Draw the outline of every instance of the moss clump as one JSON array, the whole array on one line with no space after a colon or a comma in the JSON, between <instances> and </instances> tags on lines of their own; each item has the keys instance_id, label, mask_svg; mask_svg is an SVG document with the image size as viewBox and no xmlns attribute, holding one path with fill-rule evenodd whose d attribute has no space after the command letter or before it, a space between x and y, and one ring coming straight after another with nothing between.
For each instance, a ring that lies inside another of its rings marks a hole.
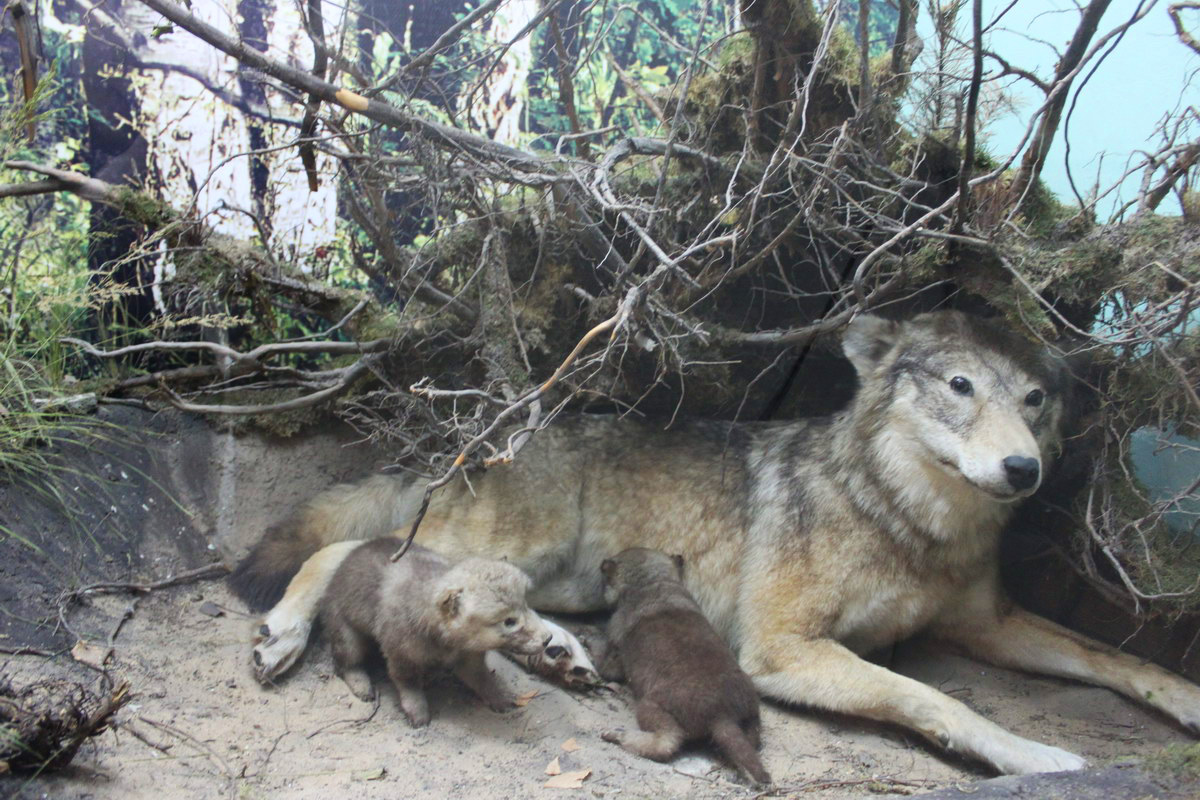
<instances>
[{"instance_id":1,"label":"moss clump","mask_svg":"<svg viewBox=\"0 0 1200 800\"><path fill-rule=\"evenodd\" d=\"M166 203L157 199L146 193L138 191L128 187L119 187L116 191L116 207L122 215L133 221L152 229L158 229L178 219L177 213Z\"/></svg>"},{"instance_id":2,"label":"moss clump","mask_svg":"<svg viewBox=\"0 0 1200 800\"><path fill-rule=\"evenodd\" d=\"M1192 782L1200 781L1200 742L1196 743L1170 745L1145 759L1145 766L1151 771L1161 776L1168 776L1177 780Z\"/></svg>"}]
</instances>

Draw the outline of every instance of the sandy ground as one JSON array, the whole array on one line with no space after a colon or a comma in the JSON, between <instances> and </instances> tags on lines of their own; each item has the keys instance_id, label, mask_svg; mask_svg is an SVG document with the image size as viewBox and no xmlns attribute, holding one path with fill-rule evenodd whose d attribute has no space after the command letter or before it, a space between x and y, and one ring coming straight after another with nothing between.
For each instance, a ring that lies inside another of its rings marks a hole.
<instances>
[{"instance_id":1,"label":"sandy ground","mask_svg":"<svg viewBox=\"0 0 1200 800\"><path fill-rule=\"evenodd\" d=\"M431 691L433 722L421 731L408 727L388 686L377 709L352 697L332 672L327 646L319 640L279 686L262 688L251 675L249 641L256 625L219 581L205 581L143 595L118 633L109 671L114 679L128 681L135 696L119 715L119 726L83 748L68 771L31 780L0 776L0 796L71 798L276 798L387 797L554 798L752 797L753 792L701 747L666 765L639 759L598 738L602 730L634 724L625 695L567 693L497 658L496 665L515 694L535 694L527 705L503 715L492 713L449 677ZM232 561L295 503L332 483L370 470L374 454L331 430L286 440L216 431L191 418L118 409L104 418L118 433L99 444L62 451L70 470L61 485L72 501L67 511L26 486L0 484L0 523L25 537L0 540L0 649L28 645L60 653L57 657L0 656L0 676L21 684L48 676L95 682L97 676L67 655L76 638L56 623L61 589L102 580L151 580L206 564L219 554ZM1100 764L1146 755L1191 738L1171 723L1105 690L1008 672L907 644L892 654L891 667L947 692L1017 734L1066 748ZM842 798L958 789L980 795L981 768L938 753L909 733L857 720L765 705L764 759L783 796ZM84 638L106 642L132 600L117 593L68 609L70 629ZM556 759L562 771L591 770L578 789L544 789L546 766Z\"/></svg>"},{"instance_id":2,"label":"sandy ground","mask_svg":"<svg viewBox=\"0 0 1200 800\"><path fill-rule=\"evenodd\" d=\"M495 664L516 694L538 693L526 706L501 715L488 710L449 677L430 691L434 718L427 729L413 730L404 721L389 686L376 709L352 697L333 675L326 645L318 639L306 658L277 687L261 688L249 673L247 641L253 624L219 582L207 582L144 596L118 636L110 670L114 678L129 681L137 695L120 714L124 730L106 734L82 752L67 773L18 785L11 779L0 787L31 797L82 798L213 798L440 797L507 798L538 796L647 798L670 796L705 798L753 796L734 773L701 748L665 765L642 760L600 740L601 730L633 724L625 695L606 693L587 695L564 692L498 658ZM1189 738L1170 724L1107 691L995 669L910 644L896 652L893 667L946 692L1017 733L1078 752L1097 765L1144 754ZM764 756L783 793L839 798L885 793L909 794L970 783L987 775L973 765L945 758L901 731L845 718L821 716L769 705L764 708ZM106 631L130 603L127 597L103 597L83 612L80 627ZM79 666L19 656L6 663L5 672L18 679L76 670ZM544 789L547 765L556 758L563 772L591 770L580 789ZM207 600L225 610L218 618L200 611ZM569 752L562 746L572 738L580 747Z\"/></svg>"}]
</instances>

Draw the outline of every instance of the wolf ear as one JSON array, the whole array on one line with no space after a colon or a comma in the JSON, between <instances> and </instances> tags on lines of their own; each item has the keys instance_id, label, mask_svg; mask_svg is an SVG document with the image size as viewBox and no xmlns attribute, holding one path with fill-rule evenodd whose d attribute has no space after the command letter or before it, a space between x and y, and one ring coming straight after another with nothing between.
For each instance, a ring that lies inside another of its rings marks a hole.
<instances>
[{"instance_id":1,"label":"wolf ear","mask_svg":"<svg viewBox=\"0 0 1200 800\"><path fill-rule=\"evenodd\" d=\"M872 314L863 314L852 320L844 331L842 341L844 353L860 375L870 372L879 360L890 348L894 342L899 330L899 323Z\"/></svg>"},{"instance_id":2,"label":"wolf ear","mask_svg":"<svg viewBox=\"0 0 1200 800\"><path fill-rule=\"evenodd\" d=\"M617 563L612 559L606 559L602 561L601 568L602 575L603 575L606 582L611 584L617 572Z\"/></svg>"},{"instance_id":3,"label":"wolf ear","mask_svg":"<svg viewBox=\"0 0 1200 800\"><path fill-rule=\"evenodd\" d=\"M443 616L447 619L452 619L459 614L460 606L460 601L463 590L460 588L451 588L443 590L438 599L438 606Z\"/></svg>"}]
</instances>

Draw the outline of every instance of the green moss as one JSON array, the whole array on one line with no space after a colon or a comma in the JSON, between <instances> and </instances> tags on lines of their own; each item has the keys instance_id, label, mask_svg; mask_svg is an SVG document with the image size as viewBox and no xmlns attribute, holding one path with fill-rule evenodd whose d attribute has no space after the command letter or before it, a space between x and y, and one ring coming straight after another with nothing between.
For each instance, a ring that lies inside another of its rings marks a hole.
<instances>
[{"instance_id":1,"label":"green moss","mask_svg":"<svg viewBox=\"0 0 1200 800\"><path fill-rule=\"evenodd\" d=\"M177 219L177 214L168 204L155 198L148 194L128 187L119 187L116 191L116 201L119 212L131 220L156 230Z\"/></svg>"},{"instance_id":2,"label":"green moss","mask_svg":"<svg viewBox=\"0 0 1200 800\"><path fill-rule=\"evenodd\" d=\"M1163 776L1168 776L1178 780L1193 782L1200 780L1200 742L1188 744L1172 744L1145 759L1145 766L1153 772Z\"/></svg>"}]
</instances>

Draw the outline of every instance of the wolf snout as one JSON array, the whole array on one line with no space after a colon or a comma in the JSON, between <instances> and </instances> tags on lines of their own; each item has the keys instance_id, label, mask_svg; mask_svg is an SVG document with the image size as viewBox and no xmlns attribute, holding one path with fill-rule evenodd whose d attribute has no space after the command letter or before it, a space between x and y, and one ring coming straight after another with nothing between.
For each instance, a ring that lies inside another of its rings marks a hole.
<instances>
[{"instance_id":1,"label":"wolf snout","mask_svg":"<svg viewBox=\"0 0 1200 800\"><path fill-rule=\"evenodd\" d=\"M1015 455L1004 458L1002 463L1008 481L1014 489L1019 491L1031 488L1037 484L1040 477L1040 465L1037 459Z\"/></svg>"}]
</instances>

